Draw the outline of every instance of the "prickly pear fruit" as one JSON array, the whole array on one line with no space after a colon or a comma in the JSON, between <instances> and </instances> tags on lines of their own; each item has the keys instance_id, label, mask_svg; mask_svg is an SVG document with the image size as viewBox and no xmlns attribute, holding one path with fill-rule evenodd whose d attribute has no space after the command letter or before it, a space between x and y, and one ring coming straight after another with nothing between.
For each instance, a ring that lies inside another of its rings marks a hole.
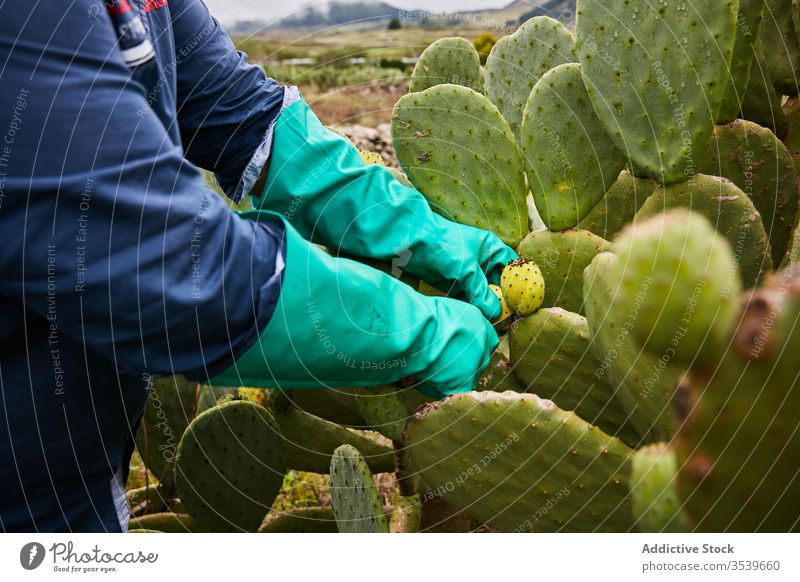
<instances>
[{"instance_id":1,"label":"prickly pear fruit","mask_svg":"<svg viewBox=\"0 0 800 582\"><path fill-rule=\"evenodd\" d=\"M524 316L531 314L539 308L543 302L545 291L545 282L537 265L532 261L521 259L510 262L505 266L501 275L501 289L508 305L517 315Z\"/></svg>"},{"instance_id":2,"label":"prickly pear fruit","mask_svg":"<svg viewBox=\"0 0 800 582\"><path fill-rule=\"evenodd\" d=\"M410 92L420 92L437 85L444 84L453 84L465 86L479 92L484 92L484 83L479 56L472 43L463 38L457 37L449 37L436 40L425 49L419 59L412 74L410 86Z\"/></svg>"},{"instance_id":3,"label":"prickly pear fruit","mask_svg":"<svg viewBox=\"0 0 800 582\"><path fill-rule=\"evenodd\" d=\"M359 154L366 165L377 165L383 167L386 165L381 155L375 152L367 151L363 150L359 150Z\"/></svg>"},{"instance_id":4,"label":"prickly pear fruit","mask_svg":"<svg viewBox=\"0 0 800 582\"><path fill-rule=\"evenodd\" d=\"M577 62L560 65L546 73L534 87L526 104L521 128L520 143L525 161L528 180L540 217L550 230L561 231L572 228L598 204L625 166L626 157L618 148L600 123L590 100L581 75L581 66Z\"/></svg>"},{"instance_id":5,"label":"prickly pear fruit","mask_svg":"<svg viewBox=\"0 0 800 582\"><path fill-rule=\"evenodd\" d=\"M689 365L696 361L707 361L717 353L729 339L736 322L738 299L741 289L735 261L728 243L703 216L684 209L675 209L634 223L622 231L614 242L619 257L611 276L620 283L612 307L621 314L636 314L631 327L632 334L643 347L655 355L670 354L677 363Z\"/></svg>"},{"instance_id":6,"label":"prickly pear fruit","mask_svg":"<svg viewBox=\"0 0 800 582\"><path fill-rule=\"evenodd\" d=\"M513 134L519 138L524 107L533 88L542 76L550 70L563 63L576 62L575 37L561 22L547 16L539 16L528 20L515 32L500 39L492 49L486 63L486 82L487 96L498 108L508 122Z\"/></svg>"},{"instance_id":7,"label":"prickly pear fruit","mask_svg":"<svg viewBox=\"0 0 800 582\"><path fill-rule=\"evenodd\" d=\"M510 317L513 313L507 303L503 295L502 289L498 285L490 284L489 287L494 292L501 304L502 309L501 314L496 321L502 321Z\"/></svg>"},{"instance_id":8,"label":"prickly pear fruit","mask_svg":"<svg viewBox=\"0 0 800 582\"><path fill-rule=\"evenodd\" d=\"M439 85L420 93L411 93L400 98L393 111L392 134L399 162L415 186L428 200L434 209L461 223L493 231L507 244L514 247L528 231L527 187L525 183L524 166L513 135L499 111L486 97L467 88L455 85Z\"/></svg>"},{"instance_id":9,"label":"prickly pear fruit","mask_svg":"<svg viewBox=\"0 0 800 582\"><path fill-rule=\"evenodd\" d=\"M578 0L576 31L580 61L586 86L598 117L621 151L626 152L636 169L666 184L682 181L694 173L693 161L707 145L727 86L737 28L736 22L739 0L719 0L715 2L632 2L628 0ZM692 81L687 83L685 71L692 71Z\"/></svg>"},{"instance_id":10,"label":"prickly pear fruit","mask_svg":"<svg viewBox=\"0 0 800 582\"><path fill-rule=\"evenodd\" d=\"M349 445L342 445L335 450L332 456L330 465L331 485L331 498L338 529L340 533L389 533L389 526L371 472L357 449Z\"/></svg>"}]
</instances>

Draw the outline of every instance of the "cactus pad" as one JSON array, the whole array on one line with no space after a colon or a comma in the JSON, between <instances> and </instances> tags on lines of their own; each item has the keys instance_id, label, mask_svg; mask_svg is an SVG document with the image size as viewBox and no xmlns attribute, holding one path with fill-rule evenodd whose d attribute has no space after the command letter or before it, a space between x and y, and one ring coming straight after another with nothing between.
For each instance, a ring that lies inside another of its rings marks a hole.
<instances>
[{"instance_id":1,"label":"cactus pad","mask_svg":"<svg viewBox=\"0 0 800 582\"><path fill-rule=\"evenodd\" d=\"M798 74L800 70L800 40L794 26L792 0L764 0L766 5L761 34L761 40L766 58L766 64L772 78L775 88L782 94L793 96L798 95Z\"/></svg>"},{"instance_id":2,"label":"cactus pad","mask_svg":"<svg viewBox=\"0 0 800 582\"><path fill-rule=\"evenodd\" d=\"M271 414L264 408L245 400L226 403L212 408L197 417L187 429L180 443L175 467L176 487L180 498L187 511L200 528L209 531L237 531L256 532L280 489L286 468L281 436L277 425Z\"/></svg>"},{"instance_id":3,"label":"cactus pad","mask_svg":"<svg viewBox=\"0 0 800 582\"><path fill-rule=\"evenodd\" d=\"M393 386L359 389L358 398L358 404L362 415L372 429L377 431L393 441L402 441L406 421L411 417L418 406L431 399L412 388L403 389ZM356 445L359 450L364 450Z\"/></svg>"},{"instance_id":4,"label":"cactus pad","mask_svg":"<svg viewBox=\"0 0 800 582\"><path fill-rule=\"evenodd\" d=\"M527 190L523 164L512 133L499 111L486 97L467 88L454 85L440 85L419 93L413 93L402 97L394 107L392 122L392 135L399 162L413 183L426 197L434 209L461 223L493 231L506 243L513 246L528 232Z\"/></svg>"},{"instance_id":5,"label":"cactus pad","mask_svg":"<svg viewBox=\"0 0 800 582\"><path fill-rule=\"evenodd\" d=\"M300 507L281 513L270 519L259 529L259 533L337 533L338 530L332 509L327 507Z\"/></svg>"},{"instance_id":6,"label":"cactus pad","mask_svg":"<svg viewBox=\"0 0 800 582\"><path fill-rule=\"evenodd\" d=\"M738 0L721 0L714 2L631 2L627 0L578 0L576 31L580 61L590 97L600 120L621 151L626 152L637 169L646 175L666 183L680 182L694 173L694 160L707 145L727 86L737 28Z\"/></svg>"},{"instance_id":7,"label":"cactus pad","mask_svg":"<svg viewBox=\"0 0 800 582\"><path fill-rule=\"evenodd\" d=\"M577 61L574 36L563 24L549 17L539 16L526 21L516 32L500 39L492 49L486 63L486 82L487 96L498 108L508 122L514 135L519 138L524 108L532 89L545 73L561 64Z\"/></svg>"},{"instance_id":8,"label":"cactus pad","mask_svg":"<svg viewBox=\"0 0 800 582\"><path fill-rule=\"evenodd\" d=\"M330 466L332 503L339 533L388 533L389 526L370 470L358 450L349 445L343 445L333 452Z\"/></svg>"},{"instance_id":9,"label":"cactus pad","mask_svg":"<svg viewBox=\"0 0 800 582\"><path fill-rule=\"evenodd\" d=\"M599 203L578 223L577 228L587 230L606 240L611 240L623 226L632 221L635 215L646 199L657 187L658 183L652 179L635 177L627 171L623 171Z\"/></svg>"},{"instance_id":10,"label":"cactus pad","mask_svg":"<svg viewBox=\"0 0 800 582\"><path fill-rule=\"evenodd\" d=\"M582 79L581 65L567 62L546 73L534 87L527 102L521 127L520 144L525 161L528 181L541 219L549 229L558 231L572 228L595 207L615 181L626 162L626 158L599 122Z\"/></svg>"},{"instance_id":11,"label":"cactus pad","mask_svg":"<svg viewBox=\"0 0 800 582\"><path fill-rule=\"evenodd\" d=\"M465 86L479 92L484 92L484 84L479 55L473 45L464 38L456 37L449 37L436 40L425 49L419 59L412 74L410 86L410 92L420 92L437 85L444 84L453 84Z\"/></svg>"},{"instance_id":12,"label":"cactus pad","mask_svg":"<svg viewBox=\"0 0 800 582\"><path fill-rule=\"evenodd\" d=\"M780 140L769 130L749 121L737 120L729 124L715 128L711 144L699 165L699 171L705 174L722 176L732 181L749 197L760 214L771 245L773 264L779 264L786 251L798 208L798 177L793 157Z\"/></svg>"},{"instance_id":13,"label":"cactus pad","mask_svg":"<svg viewBox=\"0 0 800 582\"><path fill-rule=\"evenodd\" d=\"M541 306L545 293L545 283L540 270L534 262L526 259L520 259L511 262L504 267L501 276L501 287L503 296L510 309L518 315L523 316L531 314Z\"/></svg>"},{"instance_id":14,"label":"cactus pad","mask_svg":"<svg viewBox=\"0 0 800 582\"><path fill-rule=\"evenodd\" d=\"M522 258L534 261L541 271L545 282L545 293L542 305L546 307L561 307L568 311L583 314L583 271L598 253L611 250L611 244L588 231L571 231L562 232L536 231L528 234L520 243L517 249L518 255Z\"/></svg>"},{"instance_id":15,"label":"cactus pad","mask_svg":"<svg viewBox=\"0 0 800 582\"><path fill-rule=\"evenodd\" d=\"M675 454L664 442L643 447L634 453L631 459L632 474L630 484L633 500L633 509L639 531L646 532L679 532L683 530L682 515L680 510L681 502L677 492L677 479L678 469Z\"/></svg>"},{"instance_id":16,"label":"cactus pad","mask_svg":"<svg viewBox=\"0 0 800 582\"><path fill-rule=\"evenodd\" d=\"M687 208L706 217L724 237L728 239L738 265L743 285L747 288L753 287L761 280L762 273L768 272L772 267L770 244L759 214L751 199L728 179L698 174L688 181L656 190L648 199L637 214L634 220L638 220L659 214L670 208Z\"/></svg>"},{"instance_id":17,"label":"cactus pad","mask_svg":"<svg viewBox=\"0 0 800 582\"><path fill-rule=\"evenodd\" d=\"M758 41L755 46L755 54L749 81L742 105L742 117L757 123L772 130L777 136L782 138L785 134L788 126L788 121L781 105L781 97L774 88L772 78L767 67L762 43Z\"/></svg>"},{"instance_id":18,"label":"cactus pad","mask_svg":"<svg viewBox=\"0 0 800 582\"><path fill-rule=\"evenodd\" d=\"M177 533L190 533L198 531L196 525L189 515L185 514L166 512L161 513L156 513L130 518L128 526L128 530L131 534L135 529L140 532Z\"/></svg>"}]
</instances>

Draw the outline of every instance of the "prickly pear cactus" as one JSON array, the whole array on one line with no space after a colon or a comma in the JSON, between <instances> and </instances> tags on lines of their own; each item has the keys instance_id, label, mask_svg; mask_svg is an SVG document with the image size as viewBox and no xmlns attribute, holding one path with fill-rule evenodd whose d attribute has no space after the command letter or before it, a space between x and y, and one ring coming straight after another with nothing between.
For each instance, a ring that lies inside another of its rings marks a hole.
<instances>
[{"instance_id":1,"label":"prickly pear cactus","mask_svg":"<svg viewBox=\"0 0 800 582\"><path fill-rule=\"evenodd\" d=\"M531 314L541 306L545 293L545 283L540 270L534 262L526 259L520 259L511 262L504 267L501 276L501 285L502 293L510 309L518 315L523 316Z\"/></svg>"},{"instance_id":2,"label":"prickly pear cactus","mask_svg":"<svg viewBox=\"0 0 800 582\"><path fill-rule=\"evenodd\" d=\"M664 183L681 182L694 173L693 161L707 145L727 86L737 28L738 0L722 0L714 2L631 2L627 0L578 0L576 31L580 61L588 92L600 120L621 151L626 152L639 171ZM687 78L687 71L691 71L691 82Z\"/></svg>"},{"instance_id":3,"label":"prickly pear cactus","mask_svg":"<svg viewBox=\"0 0 800 582\"><path fill-rule=\"evenodd\" d=\"M147 404L136 439L137 449L146 467L159 481L168 484L168 489L173 482L172 471L178 444L184 432L195 415L199 389L197 383L189 381L179 375L153 380L149 388Z\"/></svg>"},{"instance_id":4,"label":"prickly pear cactus","mask_svg":"<svg viewBox=\"0 0 800 582\"><path fill-rule=\"evenodd\" d=\"M693 372L692 380L680 399L681 429L677 438L680 470L680 490L692 529L713 532L778 532L797 531L800 526L800 512L796 503L800 493L797 460L800 456L800 433L796 411L800 406L800 380L797 357L800 347L800 271L794 266L769 277L762 288L742 298L743 313L733 341L719 362Z\"/></svg>"},{"instance_id":5,"label":"prickly pear cactus","mask_svg":"<svg viewBox=\"0 0 800 582\"><path fill-rule=\"evenodd\" d=\"M638 530L649 532L680 532L686 529L681 511L681 500L677 491L677 482L678 468L675 453L664 442L645 446L633 453L631 460L631 487L633 500L632 504Z\"/></svg>"},{"instance_id":6,"label":"prickly pear cactus","mask_svg":"<svg viewBox=\"0 0 800 582\"><path fill-rule=\"evenodd\" d=\"M358 404L362 415L367 421L372 429L377 431L393 441L402 441L404 428L407 421L413 414L417 407L431 399L412 388L401 388L394 386L359 389Z\"/></svg>"},{"instance_id":7,"label":"prickly pear cactus","mask_svg":"<svg viewBox=\"0 0 800 582\"><path fill-rule=\"evenodd\" d=\"M782 110L786 117L787 121L787 126L786 133L781 138L787 149L794 159L796 167L800 173L800 98L794 97L788 99L783 106Z\"/></svg>"},{"instance_id":8,"label":"prickly pear cactus","mask_svg":"<svg viewBox=\"0 0 800 582\"><path fill-rule=\"evenodd\" d=\"M753 62L755 54L754 47L760 35L765 5L763 0L739 0L739 7L737 19L737 29L733 55L727 87L717 119L717 124L726 124L736 119L741 109L741 105L748 86Z\"/></svg>"},{"instance_id":9,"label":"prickly pear cactus","mask_svg":"<svg viewBox=\"0 0 800 582\"><path fill-rule=\"evenodd\" d=\"M410 92L420 92L437 85L444 84L453 84L465 86L479 92L484 92L483 75L479 56L472 44L464 38L456 37L449 37L436 40L424 50L413 71L410 86Z\"/></svg>"},{"instance_id":10,"label":"prickly pear cactus","mask_svg":"<svg viewBox=\"0 0 800 582\"><path fill-rule=\"evenodd\" d=\"M800 71L800 40L794 26L792 0L765 0L766 9L761 34L766 63L776 89L783 94L793 96L798 95L798 71Z\"/></svg>"},{"instance_id":11,"label":"prickly pear cactus","mask_svg":"<svg viewBox=\"0 0 800 582\"><path fill-rule=\"evenodd\" d=\"M286 468L283 441L277 424L267 409L245 400L239 400L216 406L199 415L186 430L179 444L175 468L176 487L180 498L188 513L201 530L217 532L237 531L256 532L280 489Z\"/></svg>"},{"instance_id":12,"label":"prickly pear cactus","mask_svg":"<svg viewBox=\"0 0 800 582\"><path fill-rule=\"evenodd\" d=\"M646 199L659 185L656 181L646 178L637 178L624 169L600 202L577 225L578 229L587 230L606 240L611 240L623 226L632 221L635 215Z\"/></svg>"},{"instance_id":13,"label":"prickly pear cactus","mask_svg":"<svg viewBox=\"0 0 800 582\"><path fill-rule=\"evenodd\" d=\"M424 91L403 96L395 106L392 118L392 135L399 162L413 183L426 197L434 209L461 223L491 230L512 247L528 232L527 192L523 164L512 133L499 111L486 97L467 88L454 85L440 85Z\"/></svg>"},{"instance_id":14,"label":"prickly pear cactus","mask_svg":"<svg viewBox=\"0 0 800 582\"><path fill-rule=\"evenodd\" d=\"M392 508L389 517L389 528L391 533L414 533L420 531L422 512L420 495L416 494L408 497L400 497Z\"/></svg>"},{"instance_id":15,"label":"prickly pear cactus","mask_svg":"<svg viewBox=\"0 0 800 582\"><path fill-rule=\"evenodd\" d=\"M501 315L497 319L497 321L503 321L512 316L513 312L508 305L502 293L502 290L500 286L492 284L488 287L494 292L501 304Z\"/></svg>"},{"instance_id":16,"label":"prickly pear cactus","mask_svg":"<svg viewBox=\"0 0 800 582\"><path fill-rule=\"evenodd\" d=\"M755 46L755 54L749 81L742 105L742 117L770 129L781 139L785 134L788 126L788 120L781 106L781 97L774 88L773 81L766 63L766 59L760 39Z\"/></svg>"},{"instance_id":17,"label":"prickly pear cactus","mask_svg":"<svg viewBox=\"0 0 800 582\"><path fill-rule=\"evenodd\" d=\"M619 440L609 436L570 412L562 411L551 402L532 394L470 392L454 395L420 409L407 428L406 439L412 464L435 494L493 528L504 532L601 531L632 531L636 523L629 486L631 477L631 450Z\"/></svg>"},{"instance_id":18,"label":"prickly pear cactus","mask_svg":"<svg viewBox=\"0 0 800 582\"><path fill-rule=\"evenodd\" d=\"M493 48L487 60L486 69L486 82L487 96L498 108L508 122L511 129L515 136L519 137L524 108L533 87L545 73L561 64L577 61L574 36L560 21L544 16L538 16L527 21L516 32L500 39Z\"/></svg>"},{"instance_id":19,"label":"prickly pear cactus","mask_svg":"<svg viewBox=\"0 0 800 582\"><path fill-rule=\"evenodd\" d=\"M622 232L614 242L619 257L610 276L619 286L614 298L613 307L621 316L635 314L630 329L640 345L655 355L669 354L678 362L687 366L697 361L706 363L727 344L736 322L741 286L735 261L729 244L704 217L684 209L675 209L635 223Z\"/></svg>"},{"instance_id":20,"label":"prickly pear cactus","mask_svg":"<svg viewBox=\"0 0 800 582\"><path fill-rule=\"evenodd\" d=\"M772 269L770 244L759 214L751 199L729 179L699 174L687 181L657 190L651 195L636 215L635 220L651 217L672 208L685 208L705 216L729 242L739 267L740 275L745 289L756 286L764 273Z\"/></svg>"},{"instance_id":21,"label":"prickly pear cactus","mask_svg":"<svg viewBox=\"0 0 800 582\"><path fill-rule=\"evenodd\" d=\"M513 374L529 392L553 401L563 410L573 411L584 420L597 426L606 433L617 437L630 446L636 446L642 438L629 423L628 414L616 399L613 389L601 375L598 379L597 373L602 367L591 348L590 332L585 317L557 308L546 308L539 311L514 323L509 333L510 352Z\"/></svg>"},{"instance_id":22,"label":"prickly pear cactus","mask_svg":"<svg viewBox=\"0 0 800 582\"><path fill-rule=\"evenodd\" d=\"M669 442L674 432L671 411L671 402L684 371L676 366L667 353L656 356L643 351L630 335L629 328L636 322L636 313L625 313L611 309L618 287L611 274L619 260L613 253L600 253L584 272L584 294L586 301L587 319L592 336L592 348L601 365L597 372L598 378L602 378L612 386L620 403L630 415L630 422L648 443Z\"/></svg>"},{"instance_id":23,"label":"prickly pear cactus","mask_svg":"<svg viewBox=\"0 0 800 582\"><path fill-rule=\"evenodd\" d=\"M511 363L510 358L508 345L501 342L500 346L491 356L489 365L480 378L476 390L480 391L487 390L501 392L509 390L517 392L526 392L527 386L517 379L513 372L514 365Z\"/></svg>"},{"instance_id":24,"label":"prickly pear cactus","mask_svg":"<svg viewBox=\"0 0 800 582\"><path fill-rule=\"evenodd\" d=\"M333 454L330 467L332 504L339 533L389 533L389 525L370 470L358 450L349 445L341 445Z\"/></svg>"},{"instance_id":25,"label":"prickly pear cactus","mask_svg":"<svg viewBox=\"0 0 800 582\"><path fill-rule=\"evenodd\" d=\"M738 186L753 202L760 215L771 246L773 264L779 264L786 251L798 209L798 177L793 157L782 142L769 130L749 121L737 120L729 124L715 127L711 145L697 166L701 173L725 177Z\"/></svg>"},{"instance_id":26,"label":"prickly pear cactus","mask_svg":"<svg viewBox=\"0 0 800 582\"><path fill-rule=\"evenodd\" d=\"M259 533L334 533L338 532L333 510L327 507L302 507L282 512L271 518L259 529Z\"/></svg>"},{"instance_id":27,"label":"prickly pear cactus","mask_svg":"<svg viewBox=\"0 0 800 582\"><path fill-rule=\"evenodd\" d=\"M521 127L520 144L525 161L528 180L538 211L545 225L551 230L559 231L572 228L596 206L615 181L626 163L626 158L600 123L594 110L582 78L580 64L567 62L546 73L534 87L526 104Z\"/></svg>"},{"instance_id":28,"label":"prickly pear cactus","mask_svg":"<svg viewBox=\"0 0 800 582\"><path fill-rule=\"evenodd\" d=\"M517 253L521 258L533 261L540 268L545 284L545 292L542 304L545 307L560 307L573 312L583 314L583 272L597 254L613 249L611 244L588 231L571 230L562 232L540 231L531 232L522 240L517 248Z\"/></svg>"},{"instance_id":29,"label":"prickly pear cactus","mask_svg":"<svg viewBox=\"0 0 800 582\"><path fill-rule=\"evenodd\" d=\"M145 515L138 517L133 517L129 520L128 531L133 532L133 530L162 533L190 533L196 530L196 525L190 516L186 514L164 512Z\"/></svg>"}]
</instances>

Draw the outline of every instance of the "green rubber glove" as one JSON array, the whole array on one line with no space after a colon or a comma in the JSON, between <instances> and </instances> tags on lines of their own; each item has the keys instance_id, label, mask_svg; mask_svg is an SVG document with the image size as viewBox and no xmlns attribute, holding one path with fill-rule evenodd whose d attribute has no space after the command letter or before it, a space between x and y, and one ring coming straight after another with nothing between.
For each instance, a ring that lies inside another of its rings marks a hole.
<instances>
[{"instance_id":1,"label":"green rubber glove","mask_svg":"<svg viewBox=\"0 0 800 582\"><path fill-rule=\"evenodd\" d=\"M472 390L498 343L496 332L478 309L471 305L454 299L423 296L393 277L354 261L332 257L302 238L285 219L285 260L280 295L275 310L257 342L226 371L209 381L212 385L237 386L309 388L382 385L413 377L421 382L414 387L430 396L440 398L450 393ZM240 215L255 220L282 220L281 216L265 211L247 211Z\"/></svg>"},{"instance_id":2,"label":"green rubber glove","mask_svg":"<svg viewBox=\"0 0 800 582\"><path fill-rule=\"evenodd\" d=\"M492 233L452 222L434 213L425 199L419 192L400 183L386 169L376 165L366 165L355 147L343 137L325 128L304 101L300 100L287 107L276 122L266 183L261 193L252 197L253 207L280 212L307 239L355 256L393 261L404 270L452 296L465 299L478 307L487 318L493 319L500 315L501 309L498 299L487 286L489 282L498 283L503 266L516 257L516 253Z\"/></svg>"}]
</instances>

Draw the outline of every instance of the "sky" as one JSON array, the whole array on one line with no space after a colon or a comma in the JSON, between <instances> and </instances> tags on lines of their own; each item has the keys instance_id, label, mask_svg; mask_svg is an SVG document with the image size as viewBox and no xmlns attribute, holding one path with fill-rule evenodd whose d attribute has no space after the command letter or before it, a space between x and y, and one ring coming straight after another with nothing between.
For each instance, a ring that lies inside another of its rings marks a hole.
<instances>
[{"instance_id":1,"label":"sky","mask_svg":"<svg viewBox=\"0 0 800 582\"><path fill-rule=\"evenodd\" d=\"M205 0L213 15L224 24L231 24L239 20L262 20L267 21L287 15L301 7L310 3L309 0ZM512 0L384 0L389 4L398 8L412 10L424 7L427 11L442 12L478 9L508 5Z\"/></svg>"}]
</instances>

